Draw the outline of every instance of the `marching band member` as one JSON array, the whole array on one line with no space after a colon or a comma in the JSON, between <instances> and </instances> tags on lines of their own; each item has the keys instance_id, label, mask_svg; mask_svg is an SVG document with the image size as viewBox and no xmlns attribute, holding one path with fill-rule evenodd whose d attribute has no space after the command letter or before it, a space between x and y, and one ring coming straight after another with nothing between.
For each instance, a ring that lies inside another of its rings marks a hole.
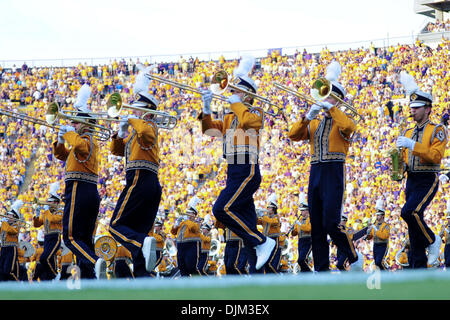
<instances>
[{"instance_id":1,"label":"marching band member","mask_svg":"<svg viewBox=\"0 0 450 320\"><path fill-rule=\"evenodd\" d=\"M208 275L206 270L208 263L208 258L211 247L211 239L210 232L211 228L208 223L203 223L201 226L201 232L200 236L201 240L201 250L197 268L202 275Z\"/></svg>"},{"instance_id":2,"label":"marching band member","mask_svg":"<svg viewBox=\"0 0 450 320\"><path fill-rule=\"evenodd\" d=\"M33 218L33 226L37 228L44 226L43 232L44 234L44 249L39 259L40 263L40 269L39 276L40 280L50 280L55 279L58 273L57 262L57 253L60 247L61 241L62 226L63 210L58 207L61 200L58 194L59 187L59 183L57 182L51 184L49 194L47 201L49 205L44 206L43 211L39 205L35 210L35 215Z\"/></svg>"},{"instance_id":3,"label":"marching band member","mask_svg":"<svg viewBox=\"0 0 450 320\"><path fill-rule=\"evenodd\" d=\"M157 219L156 219L152 230L147 234L151 237L155 238L156 244L156 261L154 269L155 269L156 269L161 262L163 258L163 253L165 242L165 237L163 232L162 231L163 222L161 220ZM155 270L154 270L150 273L152 276L156 276L156 274Z\"/></svg>"},{"instance_id":4,"label":"marching band member","mask_svg":"<svg viewBox=\"0 0 450 320\"><path fill-rule=\"evenodd\" d=\"M220 228L223 229L225 234L224 263L226 274L247 274L246 267L248 258L247 251L243 245L242 239L236 234L228 228L223 225L223 224L216 220L216 228Z\"/></svg>"},{"instance_id":5,"label":"marching band member","mask_svg":"<svg viewBox=\"0 0 450 320\"><path fill-rule=\"evenodd\" d=\"M269 258L276 244L273 240L264 236L257 228L257 218L253 196L260 186L261 178L258 160L259 146L259 133L263 126L264 112L260 107L248 107L245 103L253 104L253 98L241 91L235 91L228 100L232 112L225 115L223 120L212 120L211 111L212 92L208 90L202 93L203 111L198 118L201 122L202 133L207 135L223 137L223 156L227 161L227 176L226 185L213 205L213 213L215 218L240 237L248 249L255 251L256 259L255 269L261 269ZM248 75L254 65L254 58L243 58L234 73L238 82L236 86L256 94L257 88L255 83Z\"/></svg>"},{"instance_id":6,"label":"marching band member","mask_svg":"<svg viewBox=\"0 0 450 320\"><path fill-rule=\"evenodd\" d=\"M367 240L373 239L373 252L374 262L377 267L381 270L386 270L385 265L385 259L388 252L390 227L384 220L385 214L384 204L382 199L378 199L376 205L376 223L370 226L367 231Z\"/></svg>"},{"instance_id":7,"label":"marching band member","mask_svg":"<svg viewBox=\"0 0 450 320\"><path fill-rule=\"evenodd\" d=\"M299 197L301 198L299 210L301 211L301 218L297 220L292 231L292 236L298 236L298 264L300 268L300 272L310 272L312 271L308 264L308 258L311 252L312 247L311 242L311 225L309 215L308 205L305 200L305 195L303 194Z\"/></svg>"},{"instance_id":8,"label":"marching band member","mask_svg":"<svg viewBox=\"0 0 450 320\"><path fill-rule=\"evenodd\" d=\"M264 269L265 273L278 273L280 264L281 257L280 234L281 224L277 212L278 207L277 198L275 192L269 196L267 210L268 214L258 219L258 224L263 225L263 234L267 237L273 239L276 243L275 249L272 252L266 264Z\"/></svg>"},{"instance_id":9,"label":"marching band member","mask_svg":"<svg viewBox=\"0 0 450 320\"><path fill-rule=\"evenodd\" d=\"M411 268L427 268L427 265L433 266L437 261L440 251L441 239L429 228L424 219L424 212L434 197L439 187L439 181L438 174L447 143L446 128L441 124L436 125L430 122L429 118L432 110L432 96L420 90L414 78L404 71L400 75L400 80L410 100L409 105L411 114L416 124L415 128L408 129L403 134L397 138L396 147L403 148L402 155L406 166L407 178L405 192L406 201L401 211L401 216L407 224L410 242L411 259L410 264ZM428 250L428 258L425 251Z\"/></svg>"},{"instance_id":10,"label":"marching band member","mask_svg":"<svg viewBox=\"0 0 450 320\"><path fill-rule=\"evenodd\" d=\"M111 150L112 154L125 157L126 185L119 197L110 224L110 232L115 239L130 251L133 258L134 277L146 277L154 270L156 262L156 240L148 235L156 218L161 197L162 191L158 176L159 160L158 128L156 122L149 118L142 119L143 111L137 110L135 115L129 116L120 123L119 132L112 137ZM149 92L150 81L145 75L150 69L149 68L140 71L136 78L133 89L136 96L133 106L155 110L159 103ZM129 124L132 128L132 133L127 136Z\"/></svg>"},{"instance_id":11,"label":"marching band member","mask_svg":"<svg viewBox=\"0 0 450 320\"><path fill-rule=\"evenodd\" d=\"M349 262L349 258L344 250L343 250L339 247L337 247L337 251L336 255L337 261L336 266L338 270L343 271L347 270L347 263ZM344 232L349 240L350 241L354 240L353 239L354 230L350 227L347 227L348 218L347 214L343 213L341 217L340 229Z\"/></svg>"},{"instance_id":12,"label":"marching band member","mask_svg":"<svg viewBox=\"0 0 450 320\"><path fill-rule=\"evenodd\" d=\"M171 229L171 233L176 236L177 258L177 264L181 274L181 276L201 275L197 267L199 259L201 243L200 236L200 226L195 220L198 213L197 206L200 200L196 195L190 201L184 217L179 217Z\"/></svg>"},{"instance_id":13,"label":"marching band member","mask_svg":"<svg viewBox=\"0 0 450 320\"><path fill-rule=\"evenodd\" d=\"M15 200L11 206L10 211L7 212L5 217L1 219L0 263L0 281L8 281L12 280L19 281L18 256L18 238L20 226L19 225L19 221L21 218L20 209L23 204L23 200Z\"/></svg>"},{"instance_id":14,"label":"marching band member","mask_svg":"<svg viewBox=\"0 0 450 320\"><path fill-rule=\"evenodd\" d=\"M63 217L63 239L65 244L74 254L81 272L80 277L88 279L106 277L106 273L101 275L102 260L97 257L94 250L93 236L100 203L100 196L97 188L98 178L99 148L98 143L92 133L88 124L72 121L70 126L62 126L59 131L57 140L53 144L53 153L57 159L65 162L65 203ZM79 112L77 116L89 117L87 103L92 89L85 83L79 90L75 106ZM88 122L95 123L95 119L89 119ZM66 149L65 142L71 147Z\"/></svg>"},{"instance_id":15,"label":"marching band member","mask_svg":"<svg viewBox=\"0 0 450 320\"><path fill-rule=\"evenodd\" d=\"M293 141L309 140L311 147L311 165L308 192L308 201L310 213L312 248L315 271L329 271L329 245L327 239L328 234L337 247L344 251L350 263L356 262L358 257L353 244L348 238L345 232L339 227L345 186L345 162L351 140L351 136L356 128L355 122L337 107L338 100L331 96L322 101L312 105L308 113L292 126L289 133L289 138ZM327 67L326 77L332 84L332 92L344 99L345 93L343 86L336 81L341 72L341 68L338 62L334 61ZM325 116L321 121L314 118L325 108Z\"/></svg>"}]
</instances>

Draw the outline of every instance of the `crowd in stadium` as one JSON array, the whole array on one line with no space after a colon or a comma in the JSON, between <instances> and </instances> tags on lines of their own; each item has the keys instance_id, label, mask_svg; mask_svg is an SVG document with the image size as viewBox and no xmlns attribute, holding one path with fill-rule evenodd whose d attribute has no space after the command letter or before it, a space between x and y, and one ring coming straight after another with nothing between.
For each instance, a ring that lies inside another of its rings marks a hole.
<instances>
[{"instance_id":1,"label":"crowd in stadium","mask_svg":"<svg viewBox=\"0 0 450 320\"><path fill-rule=\"evenodd\" d=\"M448 19L444 21L439 21L437 18L436 22L433 23L433 22L428 23L426 27L425 28L426 32L441 32L450 31L450 20Z\"/></svg>"},{"instance_id":2,"label":"crowd in stadium","mask_svg":"<svg viewBox=\"0 0 450 320\"><path fill-rule=\"evenodd\" d=\"M325 48L319 54L301 50L290 56L274 51L262 58L251 76L258 85L258 92L278 105L288 117L290 126L307 110L307 104L299 98L277 89L272 83L278 82L308 95L311 83L323 73L327 65L334 59L342 64L342 72L340 81L347 91L347 99L365 119L358 122L346 163L346 193L343 210L348 214L348 226L357 231L374 220L375 204L378 198L383 198L386 206L386 220L390 226L389 252L387 260L391 270L400 269L395 256L407 234L406 225L400 217L400 210L405 201L402 182L391 181L388 151L394 146L401 129L400 124L409 111L404 91L398 81L398 73L404 69L415 77L422 90L433 94L432 122L439 123L448 120L450 83L449 62L450 42L444 39L435 49L418 42L413 45L396 44L385 48L362 48L331 52ZM200 95L152 80L152 93L160 101L159 109L178 116L178 126L172 130L161 130L159 138L161 159L159 177L163 192L159 212L164 223L163 232L171 238L170 230L177 217L184 212L190 199L196 194L202 201L199 205L199 214L205 221L214 222L211 209L225 183L227 166L222 160L221 140L203 135L197 117L203 108ZM36 67L0 68L0 106L9 110L19 111L44 120L45 109L50 102L57 101L63 111L70 109L81 85L88 82L92 90L90 106L93 111L106 111L106 98L113 92L119 92L125 102L133 99L132 85L137 72L136 64L147 62L121 59L97 66L82 64L72 67ZM2 116L0 120L0 195L1 211L5 212L17 197L25 202L21 212L25 220L32 221L34 198L45 199L51 182L63 181L65 164L53 156L51 144L56 139L57 129ZM266 208L269 194L276 193L279 204L278 214L282 223L282 231L286 232L296 220L299 213L299 194L307 192L310 162L309 143L289 141L287 134L290 129L282 117L267 116L261 136L260 163L262 182L255 196L256 208ZM108 234L109 220L124 184L124 164L121 158L111 154L108 142L100 143L99 188L101 199L97 235ZM155 64L155 73L196 88L207 88L214 72L222 67L232 74L239 60L200 61L196 59L180 57L178 62ZM426 214L426 220L437 235L446 226L447 204L450 200L447 183L441 185ZM364 255L365 269L370 270L372 262L372 241L362 240L356 244L357 250ZM297 239L290 236L288 261L295 266L297 258ZM36 246L37 228L22 228L21 239L29 239ZM216 117L220 117L225 103L213 100L212 108ZM450 155L448 147L444 158L443 167L450 168ZM430 31L448 27L448 22L435 24ZM220 231L212 233L220 238Z\"/></svg>"}]
</instances>

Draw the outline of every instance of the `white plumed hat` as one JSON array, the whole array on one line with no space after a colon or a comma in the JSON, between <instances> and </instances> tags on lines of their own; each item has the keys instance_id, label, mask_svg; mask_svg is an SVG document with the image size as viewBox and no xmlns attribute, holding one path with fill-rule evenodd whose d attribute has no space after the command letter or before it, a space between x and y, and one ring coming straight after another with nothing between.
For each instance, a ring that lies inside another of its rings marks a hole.
<instances>
[{"instance_id":1,"label":"white plumed hat","mask_svg":"<svg viewBox=\"0 0 450 320\"><path fill-rule=\"evenodd\" d=\"M197 206L201 201L201 199L196 196L195 196L189 201L188 208L186 211L188 213L193 213L198 214L198 211Z\"/></svg>"},{"instance_id":2,"label":"white plumed hat","mask_svg":"<svg viewBox=\"0 0 450 320\"><path fill-rule=\"evenodd\" d=\"M381 199L377 199L376 203L375 208L377 211L376 215L381 214L385 214L385 210L384 203L383 199L379 198Z\"/></svg>"},{"instance_id":3,"label":"white plumed hat","mask_svg":"<svg viewBox=\"0 0 450 320\"><path fill-rule=\"evenodd\" d=\"M60 188L60 184L59 182L55 182L50 185L49 196L47 200L48 201L55 201L59 202L61 199L58 193L58 192Z\"/></svg>"},{"instance_id":4,"label":"white plumed hat","mask_svg":"<svg viewBox=\"0 0 450 320\"><path fill-rule=\"evenodd\" d=\"M401 83L404 88L406 93L409 97L409 107L414 108L425 106L432 106L432 95L428 93L421 91L415 80L413 76L407 73L406 71L402 71L399 78Z\"/></svg>"},{"instance_id":5,"label":"white plumed hat","mask_svg":"<svg viewBox=\"0 0 450 320\"><path fill-rule=\"evenodd\" d=\"M141 107L147 107L152 109L156 109L158 107L159 101L149 93L149 87L151 80L149 77L151 71L154 67L151 65L147 67L141 64L138 64L137 67L139 71L137 77L136 75L135 81L133 85L133 91L135 95L135 99L136 99L133 103L134 106Z\"/></svg>"},{"instance_id":6,"label":"white plumed hat","mask_svg":"<svg viewBox=\"0 0 450 320\"><path fill-rule=\"evenodd\" d=\"M325 78L331 82L332 84L332 91L337 94L341 96L341 98L344 98L346 94L344 87L340 84L338 80L340 75L342 71L341 65L335 60L334 60L327 66Z\"/></svg>"},{"instance_id":7,"label":"white plumed hat","mask_svg":"<svg viewBox=\"0 0 450 320\"><path fill-rule=\"evenodd\" d=\"M250 72L252 71L256 61L254 57L250 56L244 56L240 61L238 67L234 70L233 74L236 80L236 86L244 89L251 92L256 93L257 89L257 86L254 80L249 77Z\"/></svg>"},{"instance_id":8,"label":"white plumed hat","mask_svg":"<svg viewBox=\"0 0 450 320\"><path fill-rule=\"evenodd\" d=\"M269 196L268 201L269 204L268 205L269 207L273 207L278 208L277 195L274 193L273 193Z\"/></svg>"},{"instance_id":9,"label":"white plumed hat","mask_svg":"<svg viewBox=\"0 0 450 320\"><path fill-rule=\"evenodd\" d=\"M89 85L85 83L85 84L82 85L78 91L76 100L73 106L79 110L84 111L88 110L88 108L87 103L90 97L91 93L91 89Z\"/></svg>"}]
</instances>

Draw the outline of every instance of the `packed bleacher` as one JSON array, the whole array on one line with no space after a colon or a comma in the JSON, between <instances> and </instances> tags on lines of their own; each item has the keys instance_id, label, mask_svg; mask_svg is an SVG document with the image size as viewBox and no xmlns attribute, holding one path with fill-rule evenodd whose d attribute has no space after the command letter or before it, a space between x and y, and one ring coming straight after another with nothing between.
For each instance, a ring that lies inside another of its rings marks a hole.
<instances>
[{"instance_id":1,"label":"packed bleacher","mask_svg":"<svg viewBox=\"0 0 450 320\"><path fill-rule=\"evenodd\" d=\"M399 71L405 70L414 76L422 89L433 94L434 100L431 120L436 123L442 122L445 114L449 114L450 54L450 42L444 40L434 50L419 42L412 45L397 44L386 48L363 48L334 52L324 49L318 53L299 51L289 56L272 51L260 61L252 76L258 86L258 93L276 103L288 117L290 125L307 110L307 104L299 98L274 88L273 83L278 82L307 94L313 81L323 74L327 65L334 59L341 63L343 71L340 79L348 93L346 97L363 117L353 138L346 164L346 192L344 210L349 216L348 224L357 231L374 219L376 200L381 196L386 202L386 220L391 226L388 262L393 270L399 268L394 257L407 233L406 225L400 217L400 210L405 201L403 192L404 184L391 180L387 153L400 133L400 123L408 112L405 94L398 80ZM222 160L222 145L220 140L203 135L197 117L202 109L202 101L199 95L154 80L151 86L153 95L160 101L159 110L168 112L179 117L178 126L172 130L161 130L159 135L161 165L159 175L163 193L160 205L160 216L165 219L163 231L170 237L170 229L178 215L184 212L190 199L195 195L202 199L199 208L200 216L213 218L211 210L215 200L225 184L226 165ZM124 60L113 60L107 65L90 66L85 64L64 68L23 66L15 68L0 68L0 107L43 119L47 103L57 100L62 110L70 110L81 85L88 82L92 90L89 106L94 111L105 111L107 96L113 92L120 92L125 102L133 99L132 87L137 71L136 65L147 61ZM50 183L64 180L64 164L52 156L51 143L56 139L57 129L2 116L0 123L0 197L3 213L17 196L25 202L21 212L27 221L31 221L33 211L32 205L33 198L46 199ZM299 193L307 192L310 164L308 143L292 142L286 137L289 128L281 117L267 116L261 136L260 163L262 182L255 196L256 208L264 208L270 193L277 193L282 224L282 231L286 232L297 218ZM125 180L123 160L111 154L108 142L101 144L99 183L98 188L102 199L97 234L107 234L109 221ZM223 68L232 74L238 60L201 61L191 58L181 58L178 62L156 64L154 72L170 79L196 88L209 86L211 77L216 70ZM441 186L426 213L426 218L435 233L439 233L445 222L446 204L449 200L448 184ZM371 241L359 241L356 249L364 255L366 269L372 264ZM292 236L289 260L295 265L297 258L297 240ZM38 230L22 228L22 238L36 239ZM212 108L217 118L223 113L224 102L214 101ZM450 167L450 153L447 147L443 167Z\"/></svg>"}]
</instances>

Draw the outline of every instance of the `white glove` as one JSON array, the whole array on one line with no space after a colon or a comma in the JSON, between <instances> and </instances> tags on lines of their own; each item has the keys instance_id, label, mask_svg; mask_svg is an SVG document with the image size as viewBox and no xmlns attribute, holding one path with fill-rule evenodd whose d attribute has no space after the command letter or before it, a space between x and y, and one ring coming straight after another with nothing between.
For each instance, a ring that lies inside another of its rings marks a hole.
<instances>
[{"instance_id":1,"label":"white glove","mask_svg":"<svg viewBox=\"0 0 450 320\"><path fill-rule=\"evenodd\" d=\"M124 118L120 120L119 125L118 137L123 139L128 131L129 124L128 122L128 118Z\"/></svg>"},{"instance_id":2,"label":"white glove","mask_svg":"<svg viewBox=\"0 0 450 320\"><path fill-rule=\"evenodd\" d=\"M210 90L206 90L201 92L202 96L203 108L203 114L207 115L211 114L211 109L212 93Z\"/></svg>"},{"instance_id":3,"label":"white glove","mask_svg":"<svg viewBox=\"0 0 450 320\"><path fill-rule=\"evenodd\" d=\"M140 119L135 115L129 115L128 117L127 115L127 120L130 119Z\"/></svg>"},{"instance_id":4,"label":"white glove","mask_svg":"<svg viewBox=\"0 0 450 320\"><path fill-rule=\"evenodd\" d=\"M447 183L450 179L446 174L441 174L439 177L439 179L443 185L444 184Z\"/></svg>"},{"instance_id":5,"label":"white glove","mask_svg":"<svg viewBox=\"0 0 450 320\"><path fill-rule=\"evenodd\" d=\"M8 222L8 219L6 218L2 218L0 221L0 223L7 222Z\"/></svg>"},{"instance_id":6,"label":"white glove","mask_svg":"<svg viewBox=\"0 0 450 320\"><path fill-rule=\"evenodd\" d=\"M306 115L306 119L311 120L313 120L320 112L322 108L323 107L317 104L313 104Z\"/></svg>"},{"instance_id":7,"label":"white glove","mask_svg":"<svg viewBox=\"0 0 450 320\"><path fill-rule=\"evenodd\" d=\"M241 102L241 98L238 95L234 94L233 95L229 97L227 101L231 104L237 103Z\"/></svg>"},{"instance_id":8,"label":"white glove","mask_svg":"<svg viewBox=\"0 0 450 320\"><path fill-rule=\"evenodd\" d=\"M409 149L412 150L414 149L414 146L416 142L413 140L404 136L399 136L396 142L396 146L399 147L404 147Z\"/></svg>"},{"instance_id":9,"label":"white glove","mask_svg":"<svg viewBox=\"0 0 450 320\"><path fill-rule=\"evenodd\" d=\"M44 205L43 208L44 212L45 211L49 210L49 206L48 205Z\"/></svg>"},{"instance_id":10,"label":"white glove","mask_svg":"<svg viewBox=\"0 0 450 320\"><path fill-rule=\"evenodd\" d=\"M66 130L66 126L61 126L58 133L58 144L64 144L65 139L64 141L63 135L67 132Z\"/></svg>"},{"instance_id":11,"label":"white glove","mask_svg":"<svg viewBox=\"0 0 450 320\"><path fill-rule=\"evenodd\" d=\"M66 132L75 131L75 128L71 126L65 126L66 130Z\"/></svg>"},{"instance_id":12,"label":"white glove","mask_svg":"<svg viewBox=\"0 0 450 320\"><path fill-rule=\"evenodd\" d=\"M323 102L320 102L320 106L325 109L330 110L334 105L329 102L325 101L321 101Z\"/></svg>"}]
</instances>

